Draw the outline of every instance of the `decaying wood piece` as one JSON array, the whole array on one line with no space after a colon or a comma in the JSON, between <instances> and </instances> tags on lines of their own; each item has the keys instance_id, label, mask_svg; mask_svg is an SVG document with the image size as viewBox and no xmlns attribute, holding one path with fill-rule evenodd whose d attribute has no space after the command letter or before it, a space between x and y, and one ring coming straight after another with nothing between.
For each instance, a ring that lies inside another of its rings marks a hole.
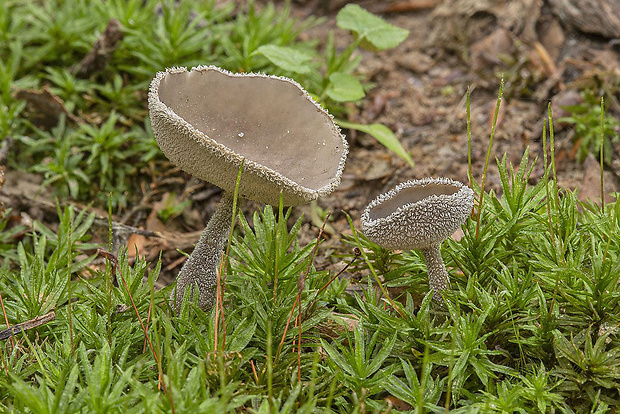
<instances>
[{"instance_id":1,"label":"decaying wood piece","mask_svg":"<svg viewBox=\"0 0 620 414\"><path fill-rule=\"evenodd\" d=\"M53 311L43 315L35 318L31 320L14 325L4 330L0 331L0 340L4 340L9 338L26 330L34 328L49 322L55 318L55 312Z\"/></svg>"},{"instance_id":2,"label":"decaying wood piece","mask_svg":"<svg viewBox=\"0 0 620 414\"><path fill-rule=\"evenodd\" d=\"M437 43L444 44L460 44L463 48L472 41L479 40L481 36L490 25L502 27L525 41L536 41L536 32L535 27L541 13L542 0L523 0L519 1L501 0L444 0L439 6L434 9L431 16L434 22L434 28L428 37L431 44Z\"/></svg>"},{"instance_id":3,"label":"decaying wood piece","mask_svg":"<svg viewBox=\"0 0 620 414\"><path fill-rule=\"evenodd\" d=\"M581 31L588 33L600 35L611 38L620 38L620 0L549 0L553 7L554 11L565 23L575 27Z\"/></svg>"},{"instance_id":4,"label":"decaying wood piece","mask_svg":"<svg viewBox=\"0 0 620 414\"><path fill-rule=\"evenodd\" d=\"M427 9L431 9L435 7L441 3L441 0L400 0L384 6L382 12L389 13L397 13L417 11Z\"/></svg>"},{"instance_id":5,"label":"decaying wood piece","mask_svg":"<svg viewBox=\"0 0 620 414\"><path fill-rule=\"evenodd\" d=\"M90 51L82 60L79 64L70 69L78 78L85 78L104 69L113 55L124 36L123 28L120 22L115 19L111 19L108 23L105 30L100 36Z\"/></svg>"}]
</instances>

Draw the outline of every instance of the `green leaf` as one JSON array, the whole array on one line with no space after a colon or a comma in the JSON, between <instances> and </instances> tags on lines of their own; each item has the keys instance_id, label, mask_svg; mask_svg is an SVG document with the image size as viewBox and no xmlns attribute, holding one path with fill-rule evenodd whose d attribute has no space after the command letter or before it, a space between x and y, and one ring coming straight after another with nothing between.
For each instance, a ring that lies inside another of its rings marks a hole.
<instances>
[{"instance_id":1,"label":"green leaf","mask_svg":"<svg viewBox=\"0 0 620 414\"><path fill-rule=\"evenodd\" d=\"M338 102L347 102L360 100L364 97L365 93L361 83L358 79L351 75L340 72L336 72L329 75L330 85L326 92L331 99Z\"/></svg>"},{"instance_id":2,"label":"green leaf","mask_svg":"<svg viewBox=\"0 0 620 414\"><path fill-rule=\"evenodd\" d=\"M252 321L245 318L238 325L234 331L231 339L228 343L228 349L232 351L236 351L240 352L245 348L252 338L256 329L257 325L256 321Z\"/></svg>"},{"instance_id":3,"label":"green leaf","mask_svg":"<svg viewBox=\"0 0 620 414\"><path fill-rule=\"evenodd\" d=\"M341 120L337 120L337 123L343 128L354 129L368 134L372 136L383 145L405 160L409 165L413 167L414 163L409 154L403 147L398 139L389 128L381 124L375 124L365 125Z\"/></svg>"},{"instance_id":4,"label":"green leaf","mask_svg":"<svg viewBox=\"0 0 620 414\"><path fill-rule=\"evenodd\" d=\"M386 340L373 360L368 363L367 368L368 372L373 373L378 370L386 359L390 354L396 342L396 334L390 339L386 339Z\"/></svg>"},{"instance_id":5,"label":"green leaf","mask_svg":"<svg viewBox=\"0 0 620 414\"><path fill-rule=\"evenodd\" d=\"M312 69L309 65L313 56L290 47L271 45L262 45L253 53L262 55L264 56L275 65L284 70L302 74L307 73Z\"/></svg>"},{"instance_id":6,"label":"green leaf","mask_svg":"<svg viewBox=\"0 0 620 414\"><path fill-rule=\"evenodd\" d=\"M337 16L337 24L340 28L352 31L378 49L383 50L393 48L397 46L406 39L409 34L408 30L397 27L387 22L381 18L367 11L361 7L355 4L349 4L340 10Z\"/></svg>"},{"instance_id":7,"label":"green leaf","mask_svg":"<svg viewBox=\"0 0 620 414\"><path fill-rule=\"evenodd\" d=\"M323 348L333 362L342 370L350 375L355 375L356 373L355 369L350 363L346 361L342 354L329 344L321 339L321 344Z\"/></svg>"}]
</instances>

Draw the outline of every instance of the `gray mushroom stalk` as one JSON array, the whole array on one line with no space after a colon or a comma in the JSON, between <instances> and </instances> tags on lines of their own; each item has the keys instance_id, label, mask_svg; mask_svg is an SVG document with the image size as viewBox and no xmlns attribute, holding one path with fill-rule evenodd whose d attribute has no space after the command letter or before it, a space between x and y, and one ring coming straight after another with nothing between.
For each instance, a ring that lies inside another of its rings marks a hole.
<instances>
[{"instance_id":1,"label":"gray mushroom stalk","mask_svg":"<svg viewBox=\"0 0 620 414\"><path fill-rule=\"evenodd\" d=\"M194 250L179 272L174 300L177 312L186 293L193 295L198 288L199 307L209 309L215 301L218 268L232 223L233 195L240 167L243 163L239 192L239 197L278 206L281 197L285 207L304 204L332 192L339 183L348 152L347 142L330 114L314 101L300 85L290 79L253 73L235 74L213 66L201 66L188 70L184 68L173 68L157 73L150 86L148 99L151 124L159 146L168 159L187 173L220 187L223 191L221 202L205 229Z\"/></svg>"},{"instance_id":2,"label":"gray mushroom stalk","mask_svg":"<svg viewBox=\"0 0 620 414\"><path fill-rule=\"evenodd\" d=\"M402 183L386 193L380 195L369 204L364 211L361 218L364 233L372 241L383 248L405 250L418 249L422 252L427 268L430 288L433 292L433 300L443 303L441 292L449 288L449 278L440 251L441 242L454 233L465 221L472 211L474 196L473 191L462 183L446 178L425 178Z\"/></svg>"}]
</instances>

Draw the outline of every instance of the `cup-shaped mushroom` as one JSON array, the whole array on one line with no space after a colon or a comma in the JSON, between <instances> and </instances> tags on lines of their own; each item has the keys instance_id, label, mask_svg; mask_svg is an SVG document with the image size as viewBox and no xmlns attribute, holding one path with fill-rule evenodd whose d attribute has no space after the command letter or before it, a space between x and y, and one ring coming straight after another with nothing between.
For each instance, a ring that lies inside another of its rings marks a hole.
<instances>
[{"instance_id":1,"label":"cup-shaped mushroom","mask_svg":"<svg viewBox=\"0 0 620 414\"><path fill-rule=\"evenodd\" d=\"M346 141L330 114L314 101L300 85L290 79L259 74L234 74L212 66L204 66L192 69L176 68L158 73L152 82L149 94L149 107L152 125L158 144L168 159L188 173L213 184L228 192L233 192L240 165L245 160L239 191L241 196L254 201L277 205L282 194L284 206L303 204L332 192L339 183L348 150Z\"/></svg>"},{"instance_id":2,"label":"cup-shaped mushroom","mask_svg":"<svg viewBox=\"0 0 620 414\"><path fill-rule=\"evenodd\" d=\"M223 199L193 252L182 268L177 281L176 303L177 309L186 291L198 287L200 307L207 308L214 304L217 269L230 228L233 205L232 198L239 170L243 163L239 192L240 196L254 201L277 205L281 196L284 205L297 205L306 203L332 192L339 183L349 147L331 115L315 102L301 86L290 79L253 73L235 74L213 66L203 66L192 69L174 68L158 73L151 83L149 93L149 109L152 127L159 146L169 160L190 174L224 189Z\"/></svg>"},{"instance_id":3,"label":"cup-shaped mushroom","mask_svg":"<svg viewBox=\"0 0 620 414\"><path fill-rule=\"evenodd\" d=\"M440 299L440 291L449 288L448 277L439 249L441 242L452 234L462 225L470 214L473 207L474 194L470 188L459 182L446 178L425 178L425 179L409 181L398 185L392 190L380 195L367 206L361 217L364 232L369 239L378 245L390 249L421 249L428 267L429 283L435 298Z\"/></svg>"}]
</instances>

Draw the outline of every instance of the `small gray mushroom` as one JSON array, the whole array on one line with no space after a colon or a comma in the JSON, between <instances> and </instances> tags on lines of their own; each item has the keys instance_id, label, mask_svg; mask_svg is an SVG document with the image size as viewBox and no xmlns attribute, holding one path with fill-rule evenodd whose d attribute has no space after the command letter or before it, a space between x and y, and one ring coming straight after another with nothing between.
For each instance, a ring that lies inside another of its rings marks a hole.
<instances>
[{"instance_id":1,"label":"small gray mushroom","mask_svg":"<svg viewBox=\"0 0 620 414\"><path fill-rule=\"evenodd\" d=\"M405 250L418 249L422 251L428 270L429 284L433 292L433 299L442 302L441 292L449 287L448 274L440 254L440 244L463 224L472 211L474 195L472 190L460 182L445 178L425 178L402 183L386 193L380 195L367 206L362 215L361 219L364 232L371 241L384 248Z\"/></svg>"},{"instance_id":2,"label":"small gray mushroom","mask_svg":"<svg viewBox=\"0 0 620 414\"><path fill-rule=\"evenodd\" d=\"M174 68L158 73L151 83L148 97L151 123L159 146L169 160L188 173L223 189L222 199L191 255L182 268L178 277L175 301L178 310L185 294L199 288L199 306L206 310L214 304L218 268L231 226L234 190L240 166L244 163L239 190L239 197L278 206L281 197L285 206L304 204L332 192L339 183L348 152L347 142L330 115L322 108L295 82L286 78L257 74L234 74L213 66L201 66L192 69Z\"/></svg>"}]
</instances>

